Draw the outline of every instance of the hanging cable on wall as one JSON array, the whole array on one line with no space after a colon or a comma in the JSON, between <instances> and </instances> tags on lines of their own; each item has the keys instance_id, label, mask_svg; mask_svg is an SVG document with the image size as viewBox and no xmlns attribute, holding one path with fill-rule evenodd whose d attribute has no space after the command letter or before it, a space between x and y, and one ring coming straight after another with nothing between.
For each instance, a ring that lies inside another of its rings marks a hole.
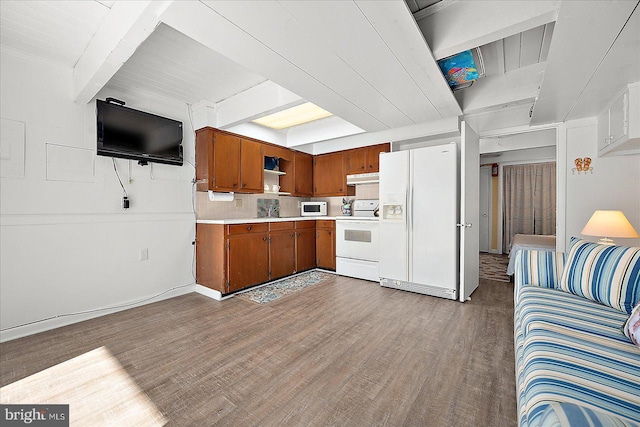
<instances>
[{"instance_id":1,"label":"hanging cable on wall","mask_svg":"<svg viewBox=\"0 0 640 427\"><path fill-rule=\"evenodd\" d=\"M128 194L124 186L117 170L115 162L115 158L112 157L112 161L115 173L118 180L122 188L123 192L122 208L124 210L128 209L130 204L129 203Z\"/></svg>"},{"instance_id":2,"label":"hanging cable on wall","mask_svg":"<svg viewBox=\"0 0 640 427\"><path fill-rule=\"evenodd\" d=\"M194 173L193 177L191 181L192 185L191 191L192 199L192 209L195 221L197 219L196 196L196 187L197 177L195 164L191 164L185 156L185 161L193 167ZM193 247L192 262L192 275L195 282L196 278L196 237L194 232L194 237L192 243ZM195 148L196 133L193 122L192 113L192 105L186 102L190 127L193 134L194 142L194 146Z\"/></svg>"}]
</instances>

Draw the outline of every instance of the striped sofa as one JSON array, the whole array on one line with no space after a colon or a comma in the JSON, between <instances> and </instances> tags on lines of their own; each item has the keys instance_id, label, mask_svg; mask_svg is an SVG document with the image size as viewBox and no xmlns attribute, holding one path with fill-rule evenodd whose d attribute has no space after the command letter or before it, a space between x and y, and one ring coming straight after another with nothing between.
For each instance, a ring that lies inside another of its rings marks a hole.
<instances>
[{"instance_id":1,"label":"striped sofa","mask_svg":"<svg viewBox=\"0 0 640 427\"><path fill-rule=\"evenodd\" d=\"M517 394L519 425L524 427L571 426L640 426L640 350L622 331L632 309L640 300L640 248L600 245L572 238L569 253L523 250L517 254L514 282L514 327Z\"/></svg>"}]
</instances>

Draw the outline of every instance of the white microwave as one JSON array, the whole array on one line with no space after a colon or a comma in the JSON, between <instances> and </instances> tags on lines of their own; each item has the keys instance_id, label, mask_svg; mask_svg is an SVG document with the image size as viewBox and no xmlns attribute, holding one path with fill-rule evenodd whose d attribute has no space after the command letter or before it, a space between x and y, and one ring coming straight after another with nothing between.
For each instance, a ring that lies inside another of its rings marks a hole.
<instances>
[{"instance_id":1,"label":"white microwave","mask_svg":"<svg viewBox=\"0 0 640 427\"><path fill-rule=\"evenodd\" d=\"M301 202L301 216L327 216L327 202L321 202Z\"/></svg>"}]
</instances>

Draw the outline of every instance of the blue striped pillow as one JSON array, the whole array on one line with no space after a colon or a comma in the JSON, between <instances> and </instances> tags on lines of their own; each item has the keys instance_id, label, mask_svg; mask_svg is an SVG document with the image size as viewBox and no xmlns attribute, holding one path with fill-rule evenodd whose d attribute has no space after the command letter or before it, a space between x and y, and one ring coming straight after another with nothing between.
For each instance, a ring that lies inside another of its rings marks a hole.
<instances>
[{"instance_id":1,"label":"blue striped pillow","mask_svg":"<svg viewBox=\"0 0 640 427\"><path fill-rule=\"evenodd\" d=\"M630 314L633 308L640 300L640 247L609 246L585 241L572 236L567 261L560 282L560 289L606 305L626 313Z\"/></svg>"},{"instance_id":2,"label":"blue striped pillow","mask_svg":"<svg viewBox=\"0 0 640 427\"><path fill-rule=\"evenodd\" d=\"M514 291L517 297L520 288L526 285L543 287L555 289L559 288L558 282L563 273L566 260L566 254L559 252L535 250L523 250L517 251L515 262L514 282L515 286Z\"/></svg>"}]
</instances>

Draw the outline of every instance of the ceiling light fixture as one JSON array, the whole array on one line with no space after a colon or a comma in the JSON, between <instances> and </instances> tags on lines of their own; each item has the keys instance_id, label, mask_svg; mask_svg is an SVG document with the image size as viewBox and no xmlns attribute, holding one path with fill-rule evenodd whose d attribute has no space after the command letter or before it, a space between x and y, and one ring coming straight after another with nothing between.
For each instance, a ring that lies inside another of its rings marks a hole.
<instances>
[{"instance_id":1,"label":"ceiling light fixture","mask_svg":"<svg viewBox=\"0 0 640 427\"><path fill-rule=\"evenodd\" d=\"M253 120L253 122L270 128L279 130L310 122L334 115L310 102L308 102L303 104L284 110Z\"/></svg>"}]
</instances>

